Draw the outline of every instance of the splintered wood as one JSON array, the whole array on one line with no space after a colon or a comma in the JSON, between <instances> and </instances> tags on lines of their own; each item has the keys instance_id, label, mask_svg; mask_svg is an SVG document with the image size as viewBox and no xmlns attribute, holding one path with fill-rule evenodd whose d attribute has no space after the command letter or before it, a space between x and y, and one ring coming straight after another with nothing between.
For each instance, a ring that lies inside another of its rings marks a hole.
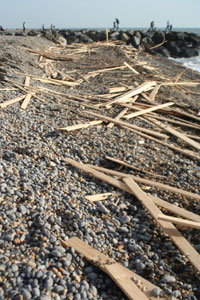
<instances>
[{"instance_id":1,"label":"splintered wood","mask_svg":"<svg viewBox=\"0 0 200 300\"><path fill-rule=\"evenodd\" d=\"M153 290L157 287L134 272L126 268L115 261L109 257L103 254L90 246L78 238L74 237L66 241L60 240L62 245L67 248L71 247L75 249L78 253L83 255L86 259L96 266L100 268L103 272L107 273L126 295L130 300L155 300L174 299L174 297L168 297L162 290L159 297L153 295Z\"/></svg>"}]
</instances>

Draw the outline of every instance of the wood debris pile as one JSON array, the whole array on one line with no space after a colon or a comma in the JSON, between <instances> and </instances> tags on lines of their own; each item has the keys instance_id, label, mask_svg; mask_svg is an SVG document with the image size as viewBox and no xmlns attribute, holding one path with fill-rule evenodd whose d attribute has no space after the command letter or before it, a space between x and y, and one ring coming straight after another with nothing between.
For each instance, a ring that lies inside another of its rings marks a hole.
<instances>
[{"instance_id":1,"label":"wood debris pile","mask_svg":"<svg viewBox=\"0 0 200 300\"><path fill-rule=\"evenodd\" d=\"M59 46L45 50L25 49L38 58L38 67L44 72L43 76L20 73L24 78L24 84L7 78L5 82L8 86L20 91L21 95L0 103L0 108L3 109L19 101L22 110L28 110L30 105L34 105L35 99L47 103L49 97L56 98L60 106L67 103L72 109L78 107L79 121L71 120L63 120L63 126L54 128L56 132L66 134L97 126L99 132L105 127L111 131L113 127L118 126L129 132L133 132L148 142L153 141L157 147L162 146L172 150L175 155L181 155L188 159L194 160L198 164L200 160L200 141L199 134L200 128L198 108L186 101L179 100L177 95L198 97L200 88L199 81L184 79L184 70L173 76L168 76L159 70L159 65L153 66L149 64L149 57L146 53L143 59L147 58L147 62L141 60L140 55L133 48L113 43L96 43L89 45L81 45ZM147 212L170 238L179 250L185 255L185 259L191 263L198 277L200 270L200 255L179 230L191 228L200 229L200 219L199 215L146 192L149 186L172 194L200 201L200 194L166 184L163 176L151 170L129 164L121 159L108 155L104 157L107 165L93 165L76 161L69 158L63 158L64 162L103 181L116 188L122 193L129 193L138 199ZM72 238L68 241L61 241L65 247L72 247L105 272L116 282L129 299L170 299L163 291L157 298L151 292L157 287L135 273L129 270L76 238ZM86 195L86 201L105 201L112 193ZM114 170L106 167L110 163L123 167L122 166L135 171L137 175ZM99 83L99 87L94 89L90 86L96 79ZM115 54L115 59L105 55L106 51ZM144 174L140 178L137 174ZM100 60L96 59L98 53ZM64 65L67 61L68 67Z\"/></svg>"}]
</instances>

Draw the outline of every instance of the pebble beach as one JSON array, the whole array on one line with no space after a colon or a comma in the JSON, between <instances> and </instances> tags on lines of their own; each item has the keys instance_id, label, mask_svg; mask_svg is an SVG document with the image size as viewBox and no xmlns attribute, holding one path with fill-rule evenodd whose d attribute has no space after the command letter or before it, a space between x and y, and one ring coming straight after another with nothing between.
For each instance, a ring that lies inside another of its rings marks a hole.
<instances>
[{"instance_id":1,"label":"pebble beach","mask_svg":"<svg viewBox=\"0 0 200 300\"><path fill-rule=\"evenodd\" d=\"M41 37L0 36L0 104L20 96L27 92L24 82L28 75L31 79L30 85L35 91L43 86L44 90L33 97L25 110L21 108L21 101L0 109L0 299L29 300L65 300L124 300L128 299L115 283L104 273L94 266L72 248L64 248L60 241L76 237L158 286L153 292L151 299L160 299L161 290L165 292L169 299L194 300L200 299L200 276L187 258L163 231L149 213L135 197L89 175L66 163L63 158L69 158L85 164L92 164L167 184L200 195L200 161L187 157L123 127L116 125L110 129L104 124L68 132L57 130L63 127L87 122L94 119L84 111L95 111L88 106L104 102L109 89L116 86L127 87L149 80L172 79L181 74L181 81L199 82L200 74L160 55L153 56L147 53L128 47L129 57L118 44L114 45L95 43L79 51L80 45L60 45ZM184 87L162 86L157 97L157 104L167 99L174 102L176 107L194 116L193 124L199 126L198 118L200 110L200 85ZM140 184L141 188L147 193L200 215L199 200ZM27 49L46 51L57 53L77 55L76 59L71 61L50 60L31 52ZM192 228L180 229L182 234L200 254L199 231ZM112 72L101 73L86 80L86 74L97 70L122 66L125 60L138 71L139 75L130 72L131 70L119 69ZM99 105L95 112L115 117L121 110L119 106L108 109ZM36 78L63 80L64 73L72 85L54 85L33 79ZM127 169L105 159L106 156L117 158L140 169L140 171ZM105 201L90 202L85 197L93 194L111 193ZM170 135L170 143L183 149L193 150L198 157L199 152ZM132 124L157 131L151 124L140 118L133 118ZM181 127L182 132L198 137L199 129L185 128Z\"/></svg>"}]
</instances>

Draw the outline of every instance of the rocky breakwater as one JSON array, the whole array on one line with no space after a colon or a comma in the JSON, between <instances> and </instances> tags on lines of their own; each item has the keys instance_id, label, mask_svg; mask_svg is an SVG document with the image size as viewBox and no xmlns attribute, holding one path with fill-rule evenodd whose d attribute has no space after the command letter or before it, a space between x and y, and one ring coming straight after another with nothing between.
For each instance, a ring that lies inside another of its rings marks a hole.
<instances>
[{"instance_id":1,"label":"rocky breakwater","mask_svg":"<svg viewBox=\"0 0 200 300\"><path fill-rule=\"evenodd\" d=\"M165 56L170 57L178 58L179 57L191 57L199 55L200 43L200 36L196 34L192 33L182 32L169 32L167 33L163 31L129 30L126 31L122 30L109 31L108 37L110 41L115 41L119 40L124 41L129 45L133 45L136 49L144 49L153 53L160 53ZM81 42L88 43L100 41L105 41L106 37L105 31L95 30L62 30L57 33L63 36L67 41L68 44L73 43L77 43Z\"/></svg>"},{"instance_id":2,"label":"rocky breakwater","mask_svg":"<svg viewBox=\"0 0 200 300\"><path fill-rule=\"evenodd\" d=\"M140 50L144 50L150 52L151 54L155 54L159 53L167 57L179 58L183 57L187 58L197 56L199 55L200 47L200 36L194 33L183 32L179 32L173 31L173 32L142 30L135 30L132 29L128 30L110 30L108 33L108 41L122 41ZM6 31L0 31L0 35L30 36L41 36L59 44L86 43L98 42L106 40L106 31L102 30L94 30L84 29L80 30L68 29L63 29L61 30L52 30L54 31L46 30L43 31L39 30L31 30L24 32L19 30L14 32Z\"/></svg>"}]
</instances>

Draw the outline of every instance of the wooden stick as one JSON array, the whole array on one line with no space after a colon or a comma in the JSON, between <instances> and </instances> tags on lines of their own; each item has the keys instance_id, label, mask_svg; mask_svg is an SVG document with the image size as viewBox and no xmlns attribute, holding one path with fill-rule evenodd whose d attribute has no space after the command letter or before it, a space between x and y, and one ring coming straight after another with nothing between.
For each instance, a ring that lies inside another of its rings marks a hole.
<instances>
[{"instance_id":1,"label":"wooden stick","mask_svg":"<svg viewBox=\"0 0 200 300\"><path fill-rule=\"evenodd\" d=\"M35 93L33 92L31 92L27 94L21 106L21 108L25 110L27 107L27 106L29 103L31 99L31 97L35 95Z\"/></svg>"},{"instance_id":2,"label":"wooden stick","mask_svg":"<svg viewBox=\"0 0 200 300\"><path fill-rule=\"evenodd\" d=\"M200 263L199 254L194 249L180 233L173 224L165 222L166 221L159 221L165 229L165 232L170 235L174 242L179 248L182 252L183 251L186 256L197 269L199 272L200 270ZM138 188L140 188L136 185L137 186L137 190L136 194L135 194L135 190L133 190L133 186L132 184L133 180L129 179L131 180L131 186L130 188L127 184L128 180L125 184L98 171L94 170L87 166L77 162L69 158L65 159L62 160L81 170L91 174L96 177L107 182L112 185L123 190L132 194L139 196L143 196L139 199L142 200L144 196L153 203L150 198L144 193L139 193L139 195L138 194ZM155 210L154 215L155 213L156 219L161 213L161 211L155 206L153 206L153 211Z\"/></svg>"},{"instance_id":3,"label":"wooden stick","mask_svg":"<svg viewBox=\"0 0 200 300\"><path fill-rule=\"evenodd\" d=\"M78 253L82 254L85 258L93 264L98 267L104 272L108 274L112 279L120 288L130 300L148 300L150 299L154 300L158 299L153 296L152 291L156 286L152 284L148 281L134 272L126 268L118 263L114 260L98 251L87 244L78 238L74 237L66 241L60 240L62 245L67 248L71 247L75 249ZM160 300L169 300L168 296L162 291L162 296L159 297ZM137 286L136 282L140 281L140 285ZM135 283L133 279L133 278L135 278ZM174 299L173 297L170 299Z\"/></svg>"},{"instance_id":4,"label":"wooden stick","mask_svg":"<svg viewBox=\"0 0 200 300\"><path fill-rule=\"evenodd\" d=\"M168 125L164 125L164 124L158 121L152 120L152 122L158 126L163 129L167 132L179 138L191 146L198 150L200 150L200 144L195 141L193 141L193 140L182 133L176 130Z\"/></svg>"},{"instance_id":5,"label":"wooden stick","mask_svg":"<svg viewBox=\"0 0 200 300\"><path fill-rule=\"evenodd\" d=\"M155 98L161 86L162 85L156 85L154 89L152 91L149 96L151 102L155 102Z\"/></svg>"},{"instance_id":6,"label":"wooden stick","mask_svg":"<svg viewBox=\"0 0 200 300\"><path fill-rule=\"evenodd\" d=\"M160 133L149 130L145 128L140 127L135 125L133 125L129 123L114 119L107 116L102 115L98 114L88 111L86 111L85 114L94 116L100 119L115 123L116 124L129 128L130 128L143 132L145 132L151 135L158 137L162 139L166 139L169 137L166 135L164 135Z\"/></svg>"},{"instance_id":7,"label":"wooden stick","mask_svg":"<svg viewBox=\"0 0 200 300\"><path fill-rule=\"evenodd\" d=\"M193 228L200 230L200 223L191 221L189 220L181 219L176 217L172 217L167 215L161 214L163 215L159 215L157 219L158 221L161 220L169 222L180 225L184 227L188 227Z\"/></svg>"},{"instance_id":8,"label":"wooden stick","mask_svg":"<svg viewBox=\"0 0 200 300\"><path fill-rule=\"evenodd\" d=\"M107 156L104 157L109 160L119 164L127 167L136 171L138 171L144 173L145 173L152 176L153 175L155 174L152 173L139 168L127 163L122 161L118 159L117 159Z\"/></svg>"},{"instance_id":9,"label":"wooden stick","mask_svg":"<svg viewBox=\"0 0 200 300\"><path fill-rule=\"evenodd\" d=\"M20 101L24 99L25 97L25 95L21 96L20 96L10 100L8 100L2 103L0 103L0 108L4 108L10 105Z\"/></svg>"},{"instance_id":10,"label":"wooden stick","mask_svg":"<svg viewBox=\"0 0 200 300\"><path fill-rule=\"evenodd\" d=\"M118 120L119 120L127 113L128 109L129 108L125 108L113 119ZM114 123L112 122L107 125L108 128L112 128L114 125Z\"/></svg>"},{"instance_id":11,"label":"wooden stick","mask_svg":"<svg viewBox=\"0 0 200 300\"><path fill-rule=\"evenodd\" d=\"M124 173L112 170L105 168L87 164L89 167L98 171L100 171L117 176L121 178L125 177L126 178L131 178L137 182L140 183L147 185L153 186L162 190L167 190L167 191L180 194L180 195L195 199L200 200L200 195L190 192L168 185L158 182L150 180L145 179L140 177Z\"/></svg>"},{"instance_id":12,"label":"wooden stick","mask_svg":"<svg viewBox=\"0 0 200 300\"><path fill-rule=\"evenodd\" d=\"M61 128L57 128L58 130L65 131L69 131L67 132L75 130L89 127L95 125L101 124L103 122L100 120L95 120L97 121L93 121L83 124L78 124L74 125Z\"/></svg>"},{"instance_id":13,"label":"wooden stick","mask_svg":"<svg viewBox=\"0 0 200 300\"><path fill-rule=\"evenodd\" d=\"M181 234L172 223L158 219L159 216L162 216L162 212L160 210L153 202L140 188L131 178L124 178L123 180L129 188L131 191L144 206L158 223L162 228L164 231L172 240L180 250L190 261L197 270L200 271L200 256L198 253L191 245Z\"/></svg>"},{"instance_id":14,"label":"wooden stick","mask_svg":"<svg viewBox=\"0 0 200 300\"><path fill-rule=\"evenodd\" d=\"M137 71L126 62L124 62L124 65L128 67L132 72L138 75L140 73Z\"/></svg>"},{"instance_id":15,"label":"wooden stick","mask_svg":"<svg viewBox=\"0 0 200 300\"><path fill-rule=\"evenodd\" d=\"M125 119L129 119L134 117L148 113L162 108L164 107L168 107L172 105L174 105L174 103L173 102L169 102L167 103L163 103L165 104L158 105L142 110L129 114L124 116Z\"/></svg>"},{"instance_id":16,"label":"wooden stick","mask_svg":"<svg viewBox=\"0 0 200 300\"><path fill-rule=\"evenodd\" d=\"M132 129L129 128L130 131L132 131L141 136L154 141L157 143L167 147L170 149L180 153L186 156L196 160L200 161L200 156L198 155L194 152L189 150L185 150L177 147L171 144L165 143L167 142L162 141L150 136L150 135L145 134L136 130Z\"/></svg>"},{"instance_id":17,"label":"wooden stick","mask_svg":"<svg viewBox=\"0 0 200 300\"><path fill-rule=\"evenodd\" d=\"M162 208L167 210L175 214L184 218L192 220L192 221L200 223L200 216L183 208L181 208L175 205L161 199L156 197L149 194L148 195L156 205L162 207Z\"/></svg>"},{"instance_id":18,"label":"wooden stick","mask_svg":"<svg viewBox=\"0 0 200 300\"><path fill-rule=\"evenodd\" d=\"M148 116L149 120L151 118L160 120L169 122L170 123L180 125L186 127L200 130L200 126L199 126L196 124L188 123L180 121L173 120L171 119L158 116L155 114L150 115Z\"/></svg>"},{"instance_id":19,"label":"wooden stick","mask_svg":"<svg viewBox=\"0 0 200 300\"><path fill-rule=\"evenodd\" d=\"M86 199L92 202L101 201L108 199L110 196L115 196L120 194L118 193L119 194L115 193L101 193L103 194L88 195L85 196Z\"/></svg>"},{"instance_id":20,"label":"wooden stick","mask_svg":"<svg viewBox=\"0 0 200 300\"><path fill-rule=\"evenodd\" d=\"M156 83L155 81L147 81L130 91L129 91L122 95L117 97L113 100L112 100L106 104L106 107L109 108L112 104L117 103L124 103L128 101L129 99L130 98L134 96L150 89L157 84Z\"/></svg>"},{"instance_id":21,"label":"wooden stick","mask_svg":"<svg viewBox=\"0 0 200 300\"><path fill-rule=\"evenodd\" d=\"M30 49L26 48L24 48L28 51L32 53L34 53L44 57L49 58L54 60L71 61L75 59L75 57L67 55L59 54L61 53L45 52L45 51Z\"/></svg>"},{"instance_id":22,"label":"wooden stick","mask_svg":"<svg viewBox=\"0 0 200 300\"><path fill-rule=\"evenodd\" d=\"M106 40L107 44L109 40L109 30L110 29L106 28Z\"/></svg>"}]
</instances>

